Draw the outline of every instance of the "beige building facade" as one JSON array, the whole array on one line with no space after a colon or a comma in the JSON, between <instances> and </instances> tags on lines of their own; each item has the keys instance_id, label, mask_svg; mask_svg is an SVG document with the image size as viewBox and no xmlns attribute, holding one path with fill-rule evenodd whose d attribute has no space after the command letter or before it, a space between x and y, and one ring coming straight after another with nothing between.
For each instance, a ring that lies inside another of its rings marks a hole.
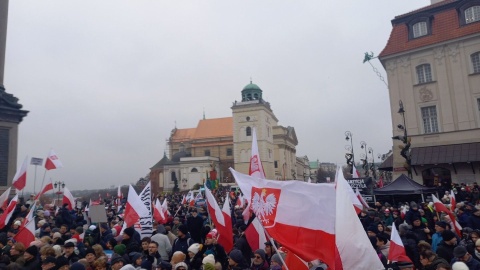
<instances>
[{"instance_id":1,"label":"beige building facade","mask_svg":"<svg viewBox=\"0 0 480 270\"><path fill-rule=\"evenodd\" d=\"M404 136L406 132L411 144L408 153L413 179L422 184L432 186L441 184L480 182L480 1L456 0L448 0L435 3L419 10L395 17L392 21L393 28L387 44L379 58L387 73L388 79L392 121L392 136ZM393 179L406 172L408 167L405 158L401 156L401 148L406 146L406 142L399 140L393 140ZM398 113L402 104L404 113Z\"/></svg>"}]
</instances>

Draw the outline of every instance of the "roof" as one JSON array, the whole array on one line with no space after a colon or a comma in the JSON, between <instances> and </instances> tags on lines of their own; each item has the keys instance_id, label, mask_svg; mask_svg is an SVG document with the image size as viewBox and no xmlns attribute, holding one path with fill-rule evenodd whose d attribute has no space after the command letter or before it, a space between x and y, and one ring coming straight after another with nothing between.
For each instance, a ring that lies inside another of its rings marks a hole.
<instances>
[{"instance_id":1,"label":"roof","mask_svg":"<svg viewBox=\"0 0 480 270\"><path fill-rule=\"evenodd\" d=\"M223 137L233 137L233 117L223 117L225 118L204 119L199 121L197 127L195 128L177 129L171 137L170 140L173 142L181 142L194 140L199 139L203 139Z\"/></svg>"},{"instance_id":2,"label":"roof","mask_svg":"<svg viewBox=\"0 0 480 270\"><path fill-rule=\"evenodd\" d=\"M440 43L475 34L480 33L480 27L478 22L464 25L460 25L459 15L456 8L457 4L460 0L447 0L396 17L392 22L393 27L388 41L385 47L379 56L381 58L387 56L412 50ZM420 15L423 17L428 16L433 16L431 30L431 34L410 40L409 36L408 23Z\"/></svg>"},{"instance_id":3,"label":"roof","mask_svg":"<svg viewBox=\"0 0 480 270\"><path fill-rule=\"evenodd\" d=\"M376 195L406 195L413 194L432 193L437 191L437 189L430 187L426 187L422 185L407 177L407 176L403 174L400 176L391 183L381 188L377 188L372 192Z\"/></svg>"},{"instance_id":4,"label":"roof","mask_svg":"<svg viewBox=\"0 0 480 270\"><path fill-rule=\"evenodd\" d=\"M393 169L393 155L391 155L387 157L378 168L379 170L388 171L392 171Z\"/></svg>"},{"instance_id":5,"label":"roof","mask_svg":"<svg viewBox=\"0 0 480 270\"><path fill-rule=\"evenodd\" d=\"M480 142L475 143L469 143L437 146L421 147L411 148L411 165L418 165L443 164L480 161Z\"/></svg>"},{"instance_id":6,"label":"roof","mask_svg":"<svg viewBox=\"0 0 480 270\"><path fill-rule=\"evenodd\" d=\"M261 90L259 86L251 82L242 89L244 90Z\"/></svg>"},{"instance_id":7,"label":"roof","mask_svg":"<svg viewBox=\"0 0 480 270\"><path fill-rule=\"evenodd\" d=\"M317 169L319 168L319 164L318 161L310 161L309 164L310 168L313 169Z\"/></svg>"},{"instance_id":8,"label":"roof","mask_svg":"<svg viewBox=\"0 0 480 270\"><path fill-rule=\"evenodd\" d=\"M166 155L165 151L164 154L164 155L162 159L149 169L152 169L150 170L157 169L162 169L164 165L167 165L172 163L168 158Z\"/></svg>"}]
</instances>

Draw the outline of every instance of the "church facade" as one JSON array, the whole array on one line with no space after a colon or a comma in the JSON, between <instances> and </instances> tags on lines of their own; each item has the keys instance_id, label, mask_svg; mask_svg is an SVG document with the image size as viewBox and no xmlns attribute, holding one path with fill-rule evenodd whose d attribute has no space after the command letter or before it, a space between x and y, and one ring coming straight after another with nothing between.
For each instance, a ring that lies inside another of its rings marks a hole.
<instances>
[{"instance_id":1,"label":"church facade","mask_svg":"<svg viewBox=\"0 0 480 270\"><path fill-rule=\"evenodd\" d=\"M154 192L172 191L176 188L181 191L191 189L197 184L202 184L210 175L210 171L216 171L221 184L233 184L234 180L229 170L230 166L240 172L248 174L251 151L253 129L255 129L260 157L267 178L280 180L289 179L303 179L303 177L297 176L298 172L308 170L306 167L298 168L300 166L308 166L308 162L304 163L297 162L296 149L298 142L294 128L289 126L285 127L278 124L278 120L271 108L270 103L263 99L263 91L256 85L251 82L241 91L242 100L232 103L232 116L228 117L199 120L197 126L192 128L174 128L171 132L168 142L169 149L168 158L166 153L150 170L150 177Z\"/></svg>"}]
</instances>

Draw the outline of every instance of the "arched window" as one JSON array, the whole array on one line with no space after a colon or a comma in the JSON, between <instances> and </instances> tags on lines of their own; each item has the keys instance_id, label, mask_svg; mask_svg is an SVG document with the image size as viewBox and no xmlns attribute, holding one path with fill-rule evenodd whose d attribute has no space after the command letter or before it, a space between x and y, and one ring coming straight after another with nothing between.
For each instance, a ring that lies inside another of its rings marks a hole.
<instances>
[{"instance_id":1,"label":"arched window","mask_svg":"<svg viewBox=\"0 0 480 270\"><path fill-rule=\"evenodd\" d=\"M256 92L254 95L254 99L257 100L258 100L258 94Z\"/></svg>"},{"instance_id":2,"label":"arched window","mask_svg":"<svg viewBox=\"0 0 480 270\"><path fill-rule=\"evenodd\" d=\"M475 73L480 73L480 52L477 52L473 54L472 53L471 57L472 65L474 74Z\"/></svg>"},{"instance_id":3,"label":"arched window","mask_svg":"<svg viewBox=\"0 0 480 270\"><path fill-rule=\"evenodd\" d=\"M198 169L196 168L192 168L191 171L193 173L198 172Z\"/></svg>"},{"instance_id":4,"label":"arched window","mask_svg":"<svg viewBox=\"0 0 480 270\"><path fill-rule=\"evenodd\" d=\"M417 66L416 69L418 84L420 84L430 82L432 81L432 75L431 68L430 64L424 64Z\"/></svg>"},{"instance_id":5,"label":"arched window","mask_svg":"<svg viewBox=\"0 0 480 270\"><path fill-rule=\"evenodd\" d=\"M465 23L467 24L475 22L480 21L480 6L473 6L466 9L464 14L465 16Z\"/></svg>"},{"instance_id":6,"label":"arched window","mask_svg":"<svg viewBox=\"0 0 480 270\"><path fill-rule=\"evenodd\" d=\"M251 127L247 127L246 130L246 136L251 136L252 134L252 132Z\"/></svg>"},{"instance_id":7,"label":"arched window","mask_svg":"<svg viewBox=\"0 0 480 270\"><path fill-rule=\"evenodd\" d=\"M252 100L252 96L249 92L247 95L247 101L248 101Z\"/></svg>"}]
</instances>

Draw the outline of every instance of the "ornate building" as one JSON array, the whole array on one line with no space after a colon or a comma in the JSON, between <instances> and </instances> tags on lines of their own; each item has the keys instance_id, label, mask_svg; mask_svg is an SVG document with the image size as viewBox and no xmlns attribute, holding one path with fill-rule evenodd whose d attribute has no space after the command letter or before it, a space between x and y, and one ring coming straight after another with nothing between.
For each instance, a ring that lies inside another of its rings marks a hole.
<instances>
[{"instance_id":1,"label":"ornate building","mask_svg":"<svg viewBox=\"0 0 480 270\"><path fill-rule=\"evenodd\" d=\"M392 159L387 167L393 168L393 179L411 169L413 179L425 185L435 185L441 183L448 185L452 182L479 182L480 176L480 0L448 0L442 1L434 0L431 5L409 13L397 16L392 21L392 31L386 46L379 56L388 76L392 120L393 146L394 144Z\"/></svg>"},{"instance_id":2,"label":"ornate building","mask_svg":"<svg viewBox=\"0 0 480 270\"><path fill-rule=\"evenodd\" d=\"M278 124L278 120L273 112L269 103L262 98L263 91L256 85L251 82L241 90L242 99L233 103L231 117L200 120L195 128L173 129L168 140L169 153L170 159L164 154L163 158L151 168L150 178L154 187L154 192L174 190L176 184L179 190L191 190L195 184L202 184L211 170L217 171L221 184L234 183L233 177L229 171L230 166L243 173L248 173L249 163L251 154L252 134L253 128L255 128L260 156L267 179L304 179L296 172L306 170L297 168L296 148L298 141L293 127L284 127Z\"/></svg>"}]
</instances>

